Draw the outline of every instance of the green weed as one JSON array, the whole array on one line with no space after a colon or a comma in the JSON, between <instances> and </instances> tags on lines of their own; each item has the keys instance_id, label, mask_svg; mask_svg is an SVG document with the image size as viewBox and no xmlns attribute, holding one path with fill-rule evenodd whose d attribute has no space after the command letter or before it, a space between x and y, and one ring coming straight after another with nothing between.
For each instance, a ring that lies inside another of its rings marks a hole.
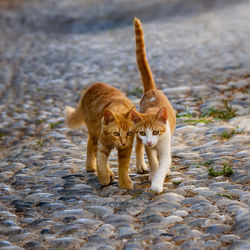
<instances>
[{"instance_id":1,"label":"green weed","mask_svg":"<svg viewBox=\"0 0 250 250\"><path fill-rule=\"evenodd\" d=\"M38 125L39 125L45 122L45 119L40 119L42 120L38 120L35 122L37 126Z\"/></svg>"},{"instance_id":2,"label":"green weed","mask_svg":"<svg viewBox=\"0 0 250 250\"><path fill-rule=\"evenodd\" d=\"M209 123L213 121L210 119L206 119L202 118L204 119L191 119L185 120L182 122L193 123Z\"/></svg>"},{"instance_id":3,"label":"green weed","mask_svg":"<svg viewBox=\"0 0 250 250\"><path fill-rule=\"evenodd\" d=\"M143 89L140 87L135 87L134 89L130 90L127 91L127 95L131 95L139 97L141 97L141 96L143 93Z\"/></svg>"},{"instance_id":4,"label":"green weed","mask_svg":"<svg viewBox=\"0 0 250 250\"><path fill-rule=\"evenodd\" d=\"M210 108L206 110L202 113L201 117L213 117L215 119L228 120L236 116L236 111L232 109L232 108L231 104L230 107L227 102L227 101L224 100L224 109L218 110L220 109Z\"/></svg>"},{"instance_id":5,"label":"green weed","mask_svg":"<svg viewBox=\"0 0 250 250\"><path fill-rule=\"evenodd\" d=\"M172 181L172 185L173 184L177 186L182 183L181 179L180 181Z\"/></svg>"},{"instance_id":6,"label":"green weed","mask_svg":"<svg viewBox=\"0 0 250 250\"><path fill-rule=\"evenodd\" d=\"M45 143L46 139L42 138L41 140L36 141L36 145L40 147L43 147Z\"/></svg>"},{"instance_id":7,"label":"green weed","mask_svg":"<svg viewBox=\"0 0 250 250\"><path fill-rule=\"evenodd\" d=\"M202 166L208 167L213 164L213 160L209 160L207 161L201 162L193 164L193 166L197 167L198 169L201 165Z\"/></svg>"},{"instance_id":8,"label":"green weed","mask_svg":"<svg viewBox=\"0 0 250 250\"><path fill-rule=\"evenodd\" d=\"M224 197L231 199L239 199L238 195L234 194L223 193L219 193L216 195Z\"/></svg>"},{"instance_id":9,"label":"green weed","mask_svg":"<svg viewBox=\"0 0 250 250\"><path fill-rule=\"evenodd\" d=\"M215 171L213 167L210 167L208 170L208 172L209 176L213 177L222 176L228 177L232 175L233 173L233 171L231 165L229 165L225 163L223 166L222 170L218 171Z\"/></svg>"},{"instance_id":10,"label":"green weed","mask_svg":"<svg viewBox=\"0 0 250 250\"><path fill-rule=\"evenodd\" d=\"M220 134L220 138L223 139L230 139L236 132L234 128L231 132L229 132L225 131Z\"/></svg>"},{"instance_id":11,"label":"green weed","mask_svg":"<svg viewBox=\"0 0 250 250\"><path fill-rule=\"evenodd\" d=\"M2 132L0 134L0 138L1 138L7 135L6 133Z\"/></svg>"},{"instance_id":12,"label":"green weed","mask_svg":"<svg viewBox=\"0 0 250 250\"><path fill-rule=\"evenodd\" d=\"M57 127L61 124L63 123L63 121L59 121L57 122L53 122L49 124L50 129L53 129Z\"/></svg>"}]
</instances>

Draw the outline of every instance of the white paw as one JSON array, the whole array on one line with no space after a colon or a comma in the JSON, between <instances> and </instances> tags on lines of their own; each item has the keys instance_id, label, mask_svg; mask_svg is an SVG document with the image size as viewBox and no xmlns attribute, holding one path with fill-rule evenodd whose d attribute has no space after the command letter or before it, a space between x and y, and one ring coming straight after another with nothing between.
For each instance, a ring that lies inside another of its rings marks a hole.
<instances>
[{"instance_id":1,"label":"white paw","mask_svg":"<svg viewBox=\"0 0 250 250\"><path fill-rule=\"evenodd\" d=\"M157 193L159 193L163 192L163 185L161 185L158 183L152 183L151 186L151 190Z\"/></svg>"}]
</instances>

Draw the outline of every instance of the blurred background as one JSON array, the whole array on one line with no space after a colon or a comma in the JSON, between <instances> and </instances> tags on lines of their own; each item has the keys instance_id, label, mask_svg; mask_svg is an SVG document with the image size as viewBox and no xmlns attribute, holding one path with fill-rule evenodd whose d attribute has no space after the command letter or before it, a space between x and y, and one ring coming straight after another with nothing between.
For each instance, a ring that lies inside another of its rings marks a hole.
<instances>
[{"instance_id":1,"label":"blurred background","mask_svg":"<svg viewBox=\"0 0 250 250\"><path fill-rule=\"evenodd\" d=\"M145 22L159 20L165 22L171 19L181 18L203 14L205 12L217 11L222 8L235 7L247 1L245 0L159 0L138 0L134 1L130 0L63 0L59 1L53 0L0 0L1 15L2 21L8 20L7 24L29 29L38 29L53 32L97 32L103 30L122 27L127 25L131 25L131 21L135 15L140 18Z\"/></svg>"},{"instance_id":2,"label":"blurred background","mask_svg":"<svg viewBox=\"0 0 250 250\"><path fill-rule=\"evenodd\" d=\"M78 94L69 98L69 102L78 98L83 88L96 81L107 82L137 96L141 95L141 87L140 80L136 65L134 49L133 18L136 16L142 20L145 36L148 58L159 87L164 88L180 86L191 86L203 84L224 84L231 80L244 78L249 75L250 60L249 56L250 52L249 38L250 34L250 0L136 0L32 0L0 0L0 56L1 60L0 75L0 96L4 104L9 95L22 98L32 89L39 90L38 99L43 94L53 93L54 98L62 99L56 88L70 96L69 89Z\"/></svg>"}]
</instances>

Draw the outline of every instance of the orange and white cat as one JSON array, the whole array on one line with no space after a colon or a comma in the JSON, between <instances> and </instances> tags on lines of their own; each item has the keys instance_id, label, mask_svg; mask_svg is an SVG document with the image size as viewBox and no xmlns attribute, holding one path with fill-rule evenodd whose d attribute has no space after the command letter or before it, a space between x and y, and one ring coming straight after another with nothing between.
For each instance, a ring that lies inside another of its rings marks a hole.
<instances>
[{"instance_id":1,"label":"orange and white cat","mask_svg":"<svg viewBox=\"0 0 250 250\"><path fill-rule=\"evenodd\" d=\"M119 186L122 188L131 189L133 188L133 184L129 177L128 171L134 136L134 123L131 117L131 112L134 106L130 100L119 90L104 83L95 83L86 90L82 95L79 103L76 109L70 107L66 107L67 123L69 127L75 129L85 124L87 126L89 138L88 139L87 149L86 170L89 171L97 171L100 184L107 185L114 180L114 175L108 165L108 159L111 149L117 148L118 152L118 166Z\"/></svg>"},{"instance_id":2,"label":"orange and white cat","mask_svg":"<svg viewBox=\"0 0 250 250\"><path fill-rule=\"evenodd\" d=\"M136 126L137 141L136 146L136 160L137 170L140 174L148 169L144 160L144 146L145 146L150 168L151 190L157 193L161 193L163 190L163 186L166 175L170 175L171 155L171 136L175 129L176 117L174 109L165 95L161 91L157 89L154 81L150 67L147 60L142 27L140 20L135 17L134 24L136 44L136 55L138 68L141 75L144 90L144 94L140 103L140 114L133 111L131 112L132 118Z\"/></svg>"}]
</instances>

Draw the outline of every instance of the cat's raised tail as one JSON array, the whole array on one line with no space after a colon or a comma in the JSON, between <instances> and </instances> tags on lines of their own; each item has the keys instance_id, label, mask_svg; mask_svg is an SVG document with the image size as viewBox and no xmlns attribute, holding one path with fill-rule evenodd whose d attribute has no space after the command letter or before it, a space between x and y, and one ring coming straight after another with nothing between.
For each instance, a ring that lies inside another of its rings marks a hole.
<instances>
[{"instance_id":1,"label":"cat's raised tail","mask_svg":"<svg viewBox=\"0 0 250 250\"><path fill-rule=\"evenodd\" d=\"M134 30L135 34L136 50L136 56L138 68L141 75L141 79L143 84L144 92L147 92L148 90L155 89L156 87L151 70L151 69L148 63L146 55L146 51L145 47L144 40L142 25L139 19L135 18L134 19Z\"/></svg>"},{"instance_id":2,"label":"cat's raised tail","mask_svg":"<svg viewBox=\"0 0 250 250\"><path fill-rule=\"evenodd\" d=\"M80 127L85 124L84 123L83 112L81 107L79 104L78 107L75 109L71 107L67 106L66 106L65 110L66 116L66 120L68 127L73 128L71 129L76 129Z\"/></svg>"}]
</instances>

